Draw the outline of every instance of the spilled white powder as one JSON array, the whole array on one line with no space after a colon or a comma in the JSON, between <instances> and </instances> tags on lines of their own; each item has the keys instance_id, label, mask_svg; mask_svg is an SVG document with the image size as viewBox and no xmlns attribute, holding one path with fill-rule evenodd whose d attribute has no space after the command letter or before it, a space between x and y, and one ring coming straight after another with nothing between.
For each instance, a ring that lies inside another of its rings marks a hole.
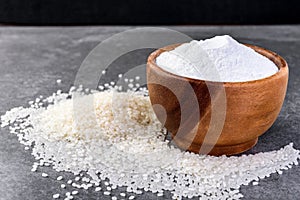
<instances>
[{"instance_id":1,"label":"spilled white powder","mask_svg":"<svg viewBox=\"0 0 300 200\"><path fill-rule=\"evenodd\" d=\"M128 197L132 199L146 191L152 192L159 196L164 196L164 192L171 192L174 199L198 197L202 199L239 199L243 197L239 190L241 185L256 184L259 180L269 176L274 173L282 174L282 170L286 170L297 164L300 157L299 152L290 144L276 151L260 153L253 155L234 156L228 157L224 156L216 157L184 152L173 146L165 138L165 130L155 116L146 90L139 92L94 91L88 95L83 93L83 88L79 88L75 94L73 87L69 93L64 93L60 91L45 99L34 102L30 102L30 107L20 107L14 108L1 117L1 127L9 126L10 132L17 135L21 143L32 148L32 154L37 161L32 165L35 172L38 167L50 165L58 172L64 171L73 173L75 178L62 184L64 178L58 174L54 178L64 191L67 183L75 189L60 195L57 191L53 194L53 198L64 197L69 199L83 189L94 187L94 191L103 195L116 195L114 190L119 187L124 186L126 191L119 193L120 198ZM44 107L39 105L40 101L49 106Z\"/></svg>"},{"instance_id":2,"label":"spilled white powder","mask_svg":"<svg viewBox=\"0 0 300 200\"><path fill-rule=\"evenodd\" d=\"M181 76L203 80L222 82L241 82L261 79L275 74L278 70L277 66L269 59L256 52L252 49L238 42L228 35L218 36L213 38L199 41L194 40L189 43L183 44L171 51L165 52L158 56L156 60L157 65L168 71Z\"/></svg>"}]
</instances>

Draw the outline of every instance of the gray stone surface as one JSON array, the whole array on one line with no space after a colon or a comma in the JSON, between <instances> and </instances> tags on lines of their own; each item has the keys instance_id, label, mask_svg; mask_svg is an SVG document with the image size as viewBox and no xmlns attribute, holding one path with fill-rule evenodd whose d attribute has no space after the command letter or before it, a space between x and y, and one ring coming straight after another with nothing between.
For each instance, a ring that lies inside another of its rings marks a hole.
<instances>
[{"instance_id":1,"label":"gray stone surface","mask_svg":"<svg viewBox=\"0 0 300 200\"><path fill-rule=\"evenodd\" d=\"M49 96L58 89L67 91L73 83L77 70L86 55L102 40L117 33L134 27L70 27L66 28L58 27L5 27L0 27L0 114L16 106L26 106L27 102L40 95ZM260 139L257 145L246 153L253 153L278 149L292 141L295 147L300 149L300 42L300 26L193 26L191 27L168 27L187 34L195 39L201 39L221 34L229 34L244 42L253 44L273 50L283 56L289 64L290 70L290 76L287 95L283 108L276 122ZM68 191L60 189L60 184L56 181L57 173L50 168L43 168L51 177L42 179L40 172L36 173L31 172L31 166L34 160L29 151L25 151L23 145L19 144L16 136L9 133L7 128L0 130L0 200L37 200L52 199L52 195L58 192L62 194ZM299 199L300 193L300 167L296 166L280 175L275 174L261 181L258 186L243 186L241 190L247 200L254 199ZM144 63L148 55L152 50L146 49L126 55L114 62L112 70L106 75L106 80L116 79L116 74L133 65ZM80 192L75 199L111 199L90 190ZM137 199L160 199L155 195L147 193L137 197ZM56 83L56 79L62 79L61 86ZM161 199L170 199L170 195L168 194ZM64 177L73 177L65 172Z\"/></svg>"}]
</instances>

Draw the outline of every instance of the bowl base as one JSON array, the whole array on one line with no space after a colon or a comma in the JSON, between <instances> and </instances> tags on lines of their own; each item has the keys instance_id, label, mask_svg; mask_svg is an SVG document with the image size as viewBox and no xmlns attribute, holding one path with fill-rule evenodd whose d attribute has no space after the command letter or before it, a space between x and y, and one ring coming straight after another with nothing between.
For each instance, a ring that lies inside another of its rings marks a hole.
<instances>
[{"instance_id":1,"label":"bowl base","mask_svg":"<svg viewBox=\"0 0 300 200\"><path fill-rule=\"evenodd\" d=\"M232 155L241 153L250 149L254 146L255 146L258 140L258 138L253 139L255 140L251 140L241 144L231 145L224 146L220 146L216 145L211 148L212 147L207 146L207 148L203 148L203 144L198 144L192 143L187 150L195 153L199 153L201 146L203 150L208 148L211 149L208 154L209 155L217 156L224 155ZM178 147L183 146L183 143L181 146L179 141L179 143L175 141L174 141Z\"/></svg>"}]
</instances>

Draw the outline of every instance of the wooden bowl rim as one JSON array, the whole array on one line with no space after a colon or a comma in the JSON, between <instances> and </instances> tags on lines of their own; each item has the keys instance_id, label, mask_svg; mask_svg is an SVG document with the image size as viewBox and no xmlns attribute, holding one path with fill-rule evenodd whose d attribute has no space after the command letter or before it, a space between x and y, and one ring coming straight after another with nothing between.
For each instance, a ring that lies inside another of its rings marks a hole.
<instances>
[{"instance_id":1,"label":"wooden bowl rim","mask_svg":"<svg viewBox=\"0 0 300 200\"><path fill-rule=\"evenodd\" d=\"M204 80L186 77L175 74L164 69L158 66L155 61L158 56L162 53L166 51L170 51L183 43L178 43L180 44L174 44L163 47L151 53L148 58L147 62L151 64L151 65L156 68L153 70L157 70L167 74L167 75L172 76L177 79L179 79L190 82L206 82L204 83L215 85L213 84L218 84L222 83L224 87L235 87L244 86L266 82L276 79L279 79L285 76L288 76L288 65L286 61L281 56L274 52L258 46L247 44L243 44L251 48L257 52L258 53L266 57L272 61L278 68L278 71L274 74L270 76L260 79L248 81L238 82L223 82Z\"/></svg>"}]
</instances>

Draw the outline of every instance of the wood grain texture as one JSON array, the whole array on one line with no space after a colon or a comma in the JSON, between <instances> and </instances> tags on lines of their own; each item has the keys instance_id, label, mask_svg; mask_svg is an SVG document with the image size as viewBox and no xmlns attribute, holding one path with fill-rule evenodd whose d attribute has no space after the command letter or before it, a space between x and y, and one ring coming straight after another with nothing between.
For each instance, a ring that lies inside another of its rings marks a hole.
<instances>
[{"instance_id":1,"label":"wood grain texture","mask_svg":"<svg viewBox=\"0 0 300 200\"><path fill-rule=\"evenodd\" d=\"M176 145L182 149L198 153L201 147L206 146L211 147L210 155L230 155L240 153L249 149L255 145L259 137L270 128L276 119L281 109L285 97L288 80L288 66L285 60L275 53L257 46L246 45L265 56L275 63L279 69L277 73L269 77L263 79L245 82L225 82L223 83L199 80L179 76L166 71L156 65L155 60L158 55L165 51L170 51L180 44L175 44L157 50L148 57L147 68L147 79L150 98L153 105L158 104L164 107L167 117L160 109L153 108L159 120L165 122L165 126L171 134ZM220 83L224 87L226 95L226 115L223 128L216 142L204 139L210 127L217 126L219 122L211 123L212 110L211 105L211 92L218 96ZM197 100L196 102L192 100L191 96L196 96ZM183 117L182 112L187 112L190 114ZM180 128L180 136L177 135ZM188 90L191 86L192 90Z\"/></svg>"}]
</instances>

